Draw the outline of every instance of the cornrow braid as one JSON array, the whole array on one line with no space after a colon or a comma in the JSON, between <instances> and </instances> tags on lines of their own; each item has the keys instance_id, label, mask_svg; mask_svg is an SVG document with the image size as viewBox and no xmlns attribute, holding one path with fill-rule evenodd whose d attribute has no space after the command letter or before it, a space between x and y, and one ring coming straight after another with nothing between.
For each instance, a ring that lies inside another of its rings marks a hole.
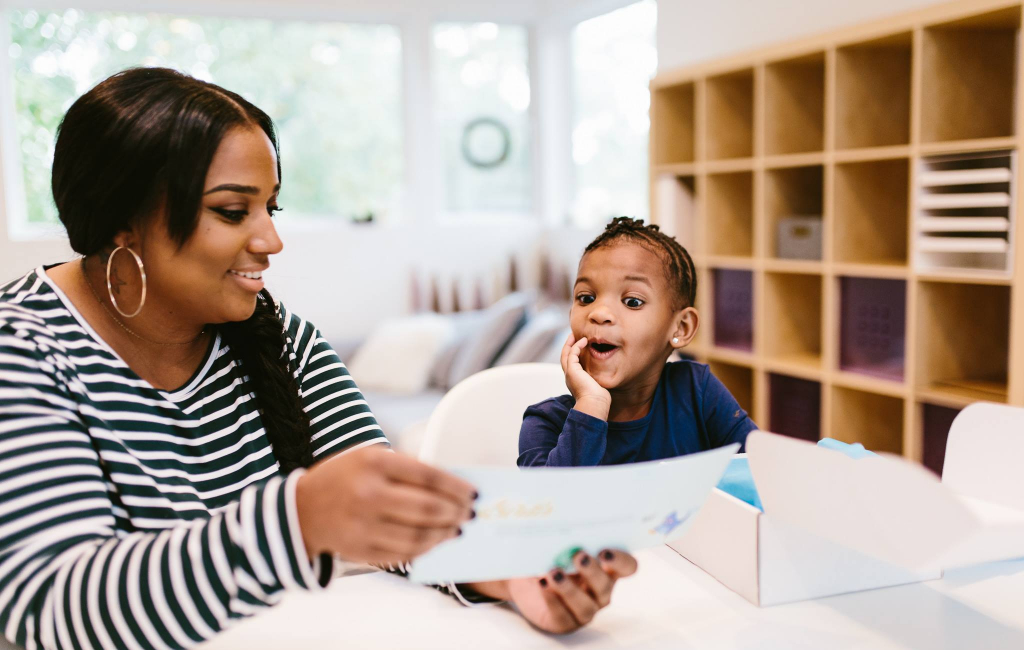
<instances>
[{"instance_id":1,"label":"cornrow braid","mask_svg":"<svg viewBox=\"0 0 1024 650\"><path fill-rule=\"evenodd\" d=\"M608 246L622 239L636 242L662 255L667 263L667 274L670 285L675 288L682 307L694 306L697 287L697 279L695 266L688 252L675 238L666 234L655 224L645 224L643 220L623 216L614 218L606 227L604 231L585 248L584 255L597 249Z\"/></svg>"}]
</instances>

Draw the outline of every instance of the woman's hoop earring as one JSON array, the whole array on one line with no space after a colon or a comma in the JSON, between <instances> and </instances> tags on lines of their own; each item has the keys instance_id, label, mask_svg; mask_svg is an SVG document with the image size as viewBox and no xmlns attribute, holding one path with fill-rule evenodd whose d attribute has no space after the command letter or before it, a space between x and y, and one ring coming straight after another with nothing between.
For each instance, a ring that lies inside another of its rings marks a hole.
<instances>
[{"instance_id":1,"label":"woman's hoop earring","mask_svg":"<svg viewBox=\"0 0 1024 650\"><path fill-rule=\"evenodd\" d=\"M143 263L139 255L129 248L123 246L119 246L109 255L106 270L106 282L108 291L108 295L114 308L122 317L130 319L138 315L141 311L146 301L147 289L147 280ZM128 314L123 311L119 306L115 298L112 288L111 277L112 261L117 252L121 250L127 250L134 258L137 264L141 277L142 284L141 297L139 305L135 312Z\"/></svg>"}]
</instances>

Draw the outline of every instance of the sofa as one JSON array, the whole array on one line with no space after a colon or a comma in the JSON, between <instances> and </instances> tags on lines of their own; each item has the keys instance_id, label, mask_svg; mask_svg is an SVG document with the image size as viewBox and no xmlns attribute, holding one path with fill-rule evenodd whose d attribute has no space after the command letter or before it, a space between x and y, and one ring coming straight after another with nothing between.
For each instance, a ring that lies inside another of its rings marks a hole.
<instances>
[{"instance_id":1,"label":"sofa","mask_svg":"<svg viewBox=\"0 0 1024 650\"><path fill-rule=\"evenodd\" d=\"M448 390L467 377L490 367L527 362L557 362L568 332L569 303L553 302L534 291L518 291L507 295L485 309L448 314L420 313L382 323L364 341L332 342L354 378L384 432L397 450L413 455L417 455L427 419Z\"/></svg>"}]
</instances>

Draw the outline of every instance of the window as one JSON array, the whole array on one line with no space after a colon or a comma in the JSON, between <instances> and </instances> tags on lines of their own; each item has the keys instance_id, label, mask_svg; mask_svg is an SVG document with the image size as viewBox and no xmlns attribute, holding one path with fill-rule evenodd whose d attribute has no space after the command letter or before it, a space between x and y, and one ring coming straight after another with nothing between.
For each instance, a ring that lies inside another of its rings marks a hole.
<instances>
[{"instance_id":1,"label":"window","mask_svg":"<svg viewBox=\"0 0 1024 650\"><path fill-rule=\"evenodd\" d=\"M657 58L655 37L657 9L656 0L644 0L618 10L580 23L574 30L572 41L574 81L574 117L572 139L572 152L575 165L576 189L574 203L570 211L576 224L585 227L601 224L612 217L623 215L646 218L649 212L648 144L650 95L649 82L656 70Z\"/></svg>"},{"instance_id":2,"label":"window","mask_svg":"<svg viewBox=\"0 0 1024 650\"><path fill-rule=\"evenodd\" d=\"M433 65L437 112L443 159L445 210L450 213L495 213L518 214L529 212L532 206L531 128L529 114L531 96L528 66L528 34L525 27L490 23L448 23L435 25L433 32L434 61Z\"/></svg>"},{"instance_id":3,"label":"window","mask_svg":"<svg viewBox=\"0 0 1024 650\"><path fill-rule=\"evenodd\" d=\"M399 28L385 25L272 21L268 20L76 11L71 9L61 11L9 10L11 40L8 53L13 75L16 132L18 139L28 223L51 224L56 218L49 185L56 127L72 101L102 79L119 70L138 65L172 67L237 92L271 114L279 131L283 176L281 202L289 214L340 216L346 219L385 218L400 208L404 169L402 106L402 61Z\"/></svg>"}]
</instances>

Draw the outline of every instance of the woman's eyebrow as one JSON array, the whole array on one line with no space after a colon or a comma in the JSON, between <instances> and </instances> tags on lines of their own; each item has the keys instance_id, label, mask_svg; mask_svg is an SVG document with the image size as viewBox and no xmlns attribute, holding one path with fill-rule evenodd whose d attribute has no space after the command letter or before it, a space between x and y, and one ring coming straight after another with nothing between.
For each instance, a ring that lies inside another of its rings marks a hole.
<instances>
[{"instance_id":1,"label":"woman's eyebrow","mask_svg":"<svg viewBox=\"0 0 1024 650\"><path fill-rule=\"evenodd\" d=\"M204 192L205 195L221 191L230 191L244 194L253 195L259 194L260 191L258 187L252 186L229 183L222 184ZM280 188L280 184L278 184L273 187L273 192L278 192Z\"/></svg>"}]
</instances>

